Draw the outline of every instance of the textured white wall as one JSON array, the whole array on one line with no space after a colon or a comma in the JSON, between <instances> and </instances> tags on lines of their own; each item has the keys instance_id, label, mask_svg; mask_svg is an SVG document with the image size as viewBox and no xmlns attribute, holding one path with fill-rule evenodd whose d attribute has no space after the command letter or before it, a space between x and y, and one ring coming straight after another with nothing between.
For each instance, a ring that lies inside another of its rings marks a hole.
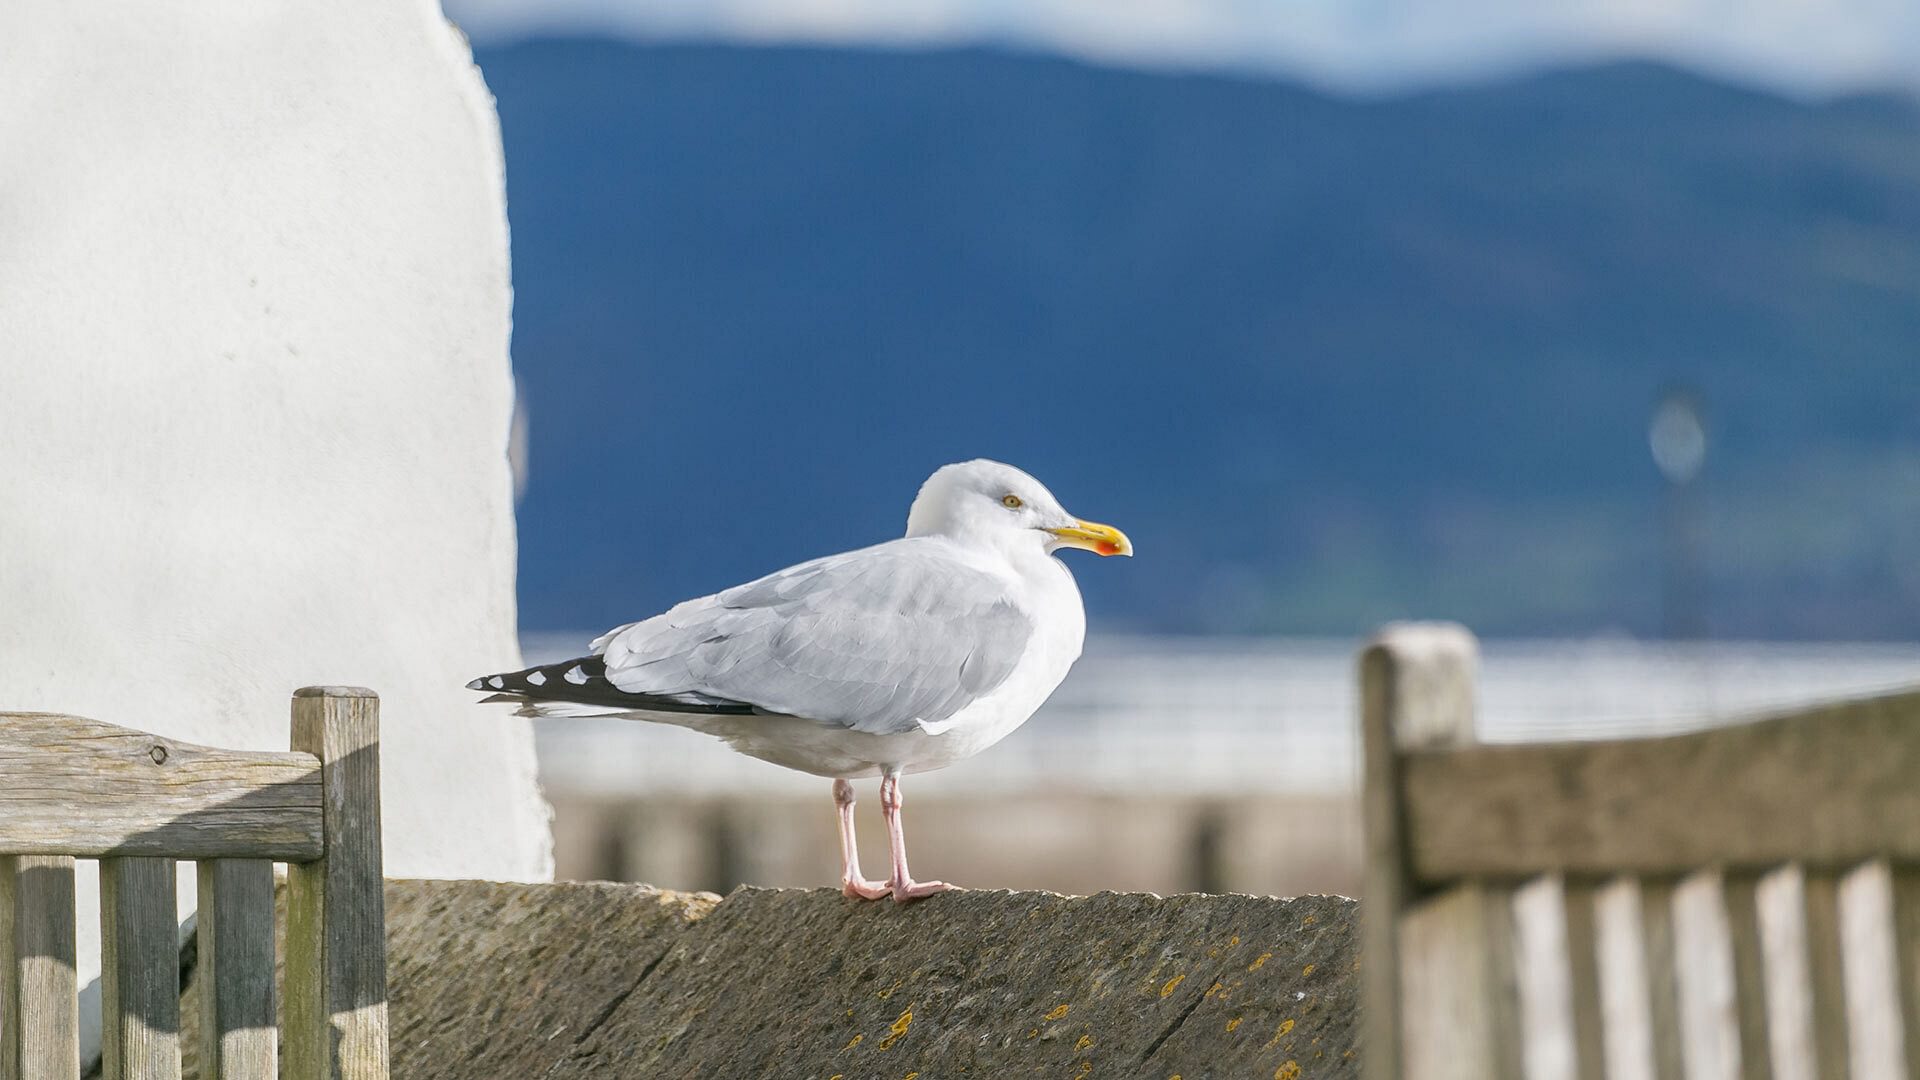
<instances>
[{"instance_id":1,"label":"textured white wall","mask_svg":"<svg viewBox=\"0 0 1920 1080\"><path fill-rule=\"evenodd\" d=\"M528 725L472 703L465 679L516 664L513 521L508 463L510 287L501 148L493 105L464 41L430 0L129 2L0 5L0 708L69 711L194 741L241 748L286 748L290 691L313 682L367 684L383 697L383 793L388 874L543 879L551 874L548 810L537 789Z\"/></svg>"}]
</instances>

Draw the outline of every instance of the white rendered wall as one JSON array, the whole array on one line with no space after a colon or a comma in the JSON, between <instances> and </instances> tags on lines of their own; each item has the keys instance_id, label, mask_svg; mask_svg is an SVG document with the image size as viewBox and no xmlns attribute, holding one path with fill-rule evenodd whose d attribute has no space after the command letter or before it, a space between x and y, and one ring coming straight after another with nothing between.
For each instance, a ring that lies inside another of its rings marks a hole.
<instances>
[{"instance_id":1,"label":"white rendered wall","mask_svg":"<svg viewBox=\"0 0 1920 1080\"><path fill-rule=\"evenodd\" d=\"M193 741L253 750L286 748L290 692L306 683L366 684L381 694L385 865L389 876L549 877L551 839L527 722L475 705L462 684L474 674L516 666L513 515L506 448L511 410L508 247L498 118L464 41L430 0L125 2L0 4L0 709L69 711Z\"/></svg>"}]
</instances>

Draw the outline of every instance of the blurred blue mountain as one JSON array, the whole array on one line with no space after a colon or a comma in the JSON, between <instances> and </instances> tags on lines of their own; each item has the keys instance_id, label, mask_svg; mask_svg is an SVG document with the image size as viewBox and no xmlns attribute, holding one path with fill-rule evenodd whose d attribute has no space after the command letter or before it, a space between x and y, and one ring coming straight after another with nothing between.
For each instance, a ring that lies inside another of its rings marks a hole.
<instances>
[{"instance_id":1,"label":"blurred blue mountain","mask_svg":"<svg viewBox=\"0 0 1920 1080\"><path fill-rule=\"evenodd\" d=\"M906 53L577 41L479 50L504 126L515 271L515 360L530 413L532 477L520 518L522 625L533 628L602 627L809 556L896 536L915 486L938 463L983 454L1028 467L1079 513L1126 527L1141 553L1134 561L1073 560L1098 628L1190 632L1356 632L1397 615L1463 617L1484 633L1652 632L1658 622L1661 481L1647 451L1646 421L1661 386L1685 381L1705 395L1712 441L1700 487L1710 626L1719 634L1760 637L1920 637L1920 108L1898 97L1796 102L1648 64L1621 64L1391 99L1338 99L1283 83L1107 70L1044 57L976 50Z\"/></svg>"}]
</instances>

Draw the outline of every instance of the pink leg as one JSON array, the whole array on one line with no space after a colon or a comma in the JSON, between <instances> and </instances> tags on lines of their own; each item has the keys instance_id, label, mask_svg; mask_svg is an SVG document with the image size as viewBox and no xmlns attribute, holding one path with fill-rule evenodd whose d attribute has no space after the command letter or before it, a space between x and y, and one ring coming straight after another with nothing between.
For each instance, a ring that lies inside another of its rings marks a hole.
<instances>
[{"instance_id":1,"label":"pink leg","mask_svg":"<svg viewBox=\"0 0 1920 1080\"><path fill-rule=\"evenodd\" d=\"M938 881L916 882L912 880L908 867L901 809L903 802L897 774L888 774L883 777L881 788L882 809L889 831L892 870L890 885L894 900L901 903L959 887Z\"/></svg>"},{"instance_id":2,"label":"pink leg","mask_svg":"<svg viewBox=\"0 0 1920 1080\"><path fill-rule=\"evenodd\" d=\"M842 893L850 898L879 899L890 894L889 884L866 880L859 867L854 818L855 797L850 781L836 778L833 789L838 815L843 860L842 881Z\"/></svg>"}]
</instances>

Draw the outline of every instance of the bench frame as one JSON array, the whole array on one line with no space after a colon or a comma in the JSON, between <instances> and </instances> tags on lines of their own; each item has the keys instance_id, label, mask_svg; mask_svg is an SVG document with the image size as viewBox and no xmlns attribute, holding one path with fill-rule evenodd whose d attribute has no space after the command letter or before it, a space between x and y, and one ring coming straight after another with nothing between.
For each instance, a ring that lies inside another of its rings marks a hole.
<instances>
[{"instance_id":1,"label":"bench frame","mask_svg":"<svg viewBox=\"0 0 1920 1080\"><path fill-rule=\"evenodd\" d=\"M39 713L0 713L0 1080L80 1075L74 872L76 857L99 859L102 956L102 1075L110 1080L178 1080L181 1074L179 934L176 909L176 859L198 860L198 954L193 984L200 995L199 1070L209 1080L274 1080L278 1075L275 1005L274 861L288 863L284 1024L285 1074L291 1080L386 1080L388 1060L376 694L358 687L309 687L293 695L290 753L245 753L197 746L81 717Z\"/></svg>"},{"instance_id":2,"label":"bench frame","mask_svg":"<svg viewBox=\"0 0 1920 1080\"><path fill-rule=\"evenodd\" d=\"M1789 1076L1920 1079L1920 691L1828 704L1718 729L1659 738L1482 746L1475 741L1477 642L1454 624L1403 624L1385 629L1360 656L1365 832L1363 1047L1367 1080L1538 1077L1763 1080Z\"/></svg>"}]
</instances>

